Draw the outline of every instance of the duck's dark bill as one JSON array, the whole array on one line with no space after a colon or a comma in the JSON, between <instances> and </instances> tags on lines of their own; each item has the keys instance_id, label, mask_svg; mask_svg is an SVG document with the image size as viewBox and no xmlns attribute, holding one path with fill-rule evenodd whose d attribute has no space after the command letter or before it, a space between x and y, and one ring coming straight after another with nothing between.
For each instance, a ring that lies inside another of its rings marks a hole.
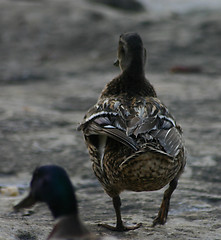
<instances>
[{"instance_id":1,"label":"duck's dark bill","mask_svg":"<svg viewBox=\"0 0 221 240\"><path fill-rule=\"evenodd\" d=\"M36 202L36 201L30 193L29 195L16 205L14 206L14 210L17 211L23 208L28 208L35 204Z\"/></svg>"}]
</instances>

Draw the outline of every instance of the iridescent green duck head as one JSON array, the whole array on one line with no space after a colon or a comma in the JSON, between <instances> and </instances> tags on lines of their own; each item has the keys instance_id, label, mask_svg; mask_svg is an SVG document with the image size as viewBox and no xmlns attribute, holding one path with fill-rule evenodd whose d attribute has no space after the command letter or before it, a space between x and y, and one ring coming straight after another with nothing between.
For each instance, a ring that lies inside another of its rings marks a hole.
<instances>
[{"instance_id":1,"label":"iridescent green duck head","mask_svg":"<svg viewBox=\"0 0 221 240\"><path fill-rule=\"evenodd\" d=\"M144 67L146 60L146 51L144 47L143 48L143 43L141 38L138 34L133 32L128 32L130 33L125 33L120 35L118 49L118 55L117 59L114 64L115 66L119 66L122 71L122 72L127 71L133 71L135 74L144 73Z\"/></svg>"},{"instance_id":2,"label":"iridescent green duck head","mask_svg":"<svg viewBox=\"0 0 221 240\"><path fill-rule=\"evenodd\" d=\"M74 188L65 170L59 166L51 165L45 165L47 166L42 166L35 169L30 185L30 191L27 197L24 199L13 208L16 210L20 210L18 209L30 207L34 204L39 201L44 202L48 205L54 217L57 218L64 215L68 215L72 214L77 215L78 213L77 204L77 200L76 200Z\"/></svg>"}]
</instances>

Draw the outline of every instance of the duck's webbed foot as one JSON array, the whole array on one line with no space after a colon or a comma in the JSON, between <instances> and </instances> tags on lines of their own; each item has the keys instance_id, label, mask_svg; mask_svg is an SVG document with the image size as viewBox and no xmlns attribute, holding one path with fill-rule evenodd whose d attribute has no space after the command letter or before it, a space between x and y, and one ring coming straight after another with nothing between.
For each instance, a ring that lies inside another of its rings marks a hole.
<instances>
[{"instance_id":1,"label":"duck's webbed foot","mask_svg":"<svg viewBox=\"0 0 221 240\"><path fill-rule=\"evenodd\" d=\"M112 231L116 231L120 232L134 230L138 228L143 224L141 223L139 223L135 225L131 226L125 226L123 223L119 225L118 223L116 226L105 224L99 224L99 226L101 226L107 229Z\"/></svg>"},{"instance_id":2,"label":"duck's webbed foot","mask_svg":"<svg viewBox=\"0 0 221 240\"><path fill-rule=\"evenodd\" d=\"M131 226L125 226L122 221L121 217L121 213L120 209L121 205L121 200L119 196L115 196L117 197L113 197L113 204L116 214L117 222L116 226L114 226L106 224L99 224L99 226L101 226L113 231L117 231L121 232L125 231L134 230L140 227L143 224L139 223L138 224Z\"/></svg>"},{"instance_id":3,"label":"duck's webbed foot","mask_svg":"<svg viewBox=\"0 0 221 240\"><path fill-rule=\"evenodd\" d=\"M167 218L169 209L170 201L171 196L173 192L176 189L178 181L176 178L170 182L169 187L164 193L164 195L162 203L158 213L158 216L154 219L153 224L153 226L160 224L162 225L166 223Z\"/></svg>"}]
</instances>

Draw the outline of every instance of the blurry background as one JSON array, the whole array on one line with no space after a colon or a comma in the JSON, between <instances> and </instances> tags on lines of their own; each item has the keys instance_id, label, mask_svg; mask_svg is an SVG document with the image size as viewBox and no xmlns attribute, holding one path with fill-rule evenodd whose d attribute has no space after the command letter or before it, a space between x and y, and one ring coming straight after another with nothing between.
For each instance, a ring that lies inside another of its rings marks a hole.
<instances>
[{"instance_id":1,"label":"blurry background","mask_svg":"<svg viewBox=\"0 0 221 240\"><path fill-rule=\"evenodd\" d=\"M45 164L59 164L67 170L76 186L80 210L82 218L91 229L100 233L114 235L119 239L221 239L221 187L221 161L220 146L221 124L221 70L220 66L221 18L221 1L217 0L148 0L137 1L127 0L83 0L79 1L63 0L1 0L0 5L0 191L0 239L45 239L53 223L50 213L44 205L39 205L30 212L22 214L11 214L12 207L27 191L32 171L37 166ZM168 222L165 226L151 228L152 220L156 215L162 199L163 191L144 193L122 193L123 206L122 211L123 218L129 222L143 222L143 227L135 231L126 233L111 233L96 226L100 222L114 222L114 212L110 198L103 191L92 171L86 148L81 133L76 131L76 127L83 117L88 108L94 104L105 84L118 74L120 70L112 66L116 56L119 34L128 31L136 31L141 35L148 54L148 60L146 68L147 77L154 86L160 99L166 104L183 128L188 155L187 167L172 198ZM15 194L6 189L11 186L15 187Z\"/></svg>"}]
</instances>

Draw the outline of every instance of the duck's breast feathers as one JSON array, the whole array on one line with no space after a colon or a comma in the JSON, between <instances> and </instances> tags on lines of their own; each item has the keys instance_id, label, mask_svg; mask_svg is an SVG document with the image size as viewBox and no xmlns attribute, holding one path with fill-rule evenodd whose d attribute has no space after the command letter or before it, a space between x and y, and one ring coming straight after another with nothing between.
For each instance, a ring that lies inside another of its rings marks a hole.
<instances>
[{"instance_id":1,"label":"duck's breast feathers","mask_svg":"<svg viewBox=\"0 0 221 240\"><path fill-rule=\"evenodd\" d=\"M80 126L79 129L83 130L85 135L98 134L104 134L136 150L138 149L142 149L143 144L149 142L156 145L157 148L172 156L177 156L182 146L182 141L181 132L174 119L167 109L157 98L149 97L134 97L129 99L124 97L119 96L119 97L106 98L100 99L96 105L89 110L85 117L83 122Z\"/></svg>"}]
</instances>

